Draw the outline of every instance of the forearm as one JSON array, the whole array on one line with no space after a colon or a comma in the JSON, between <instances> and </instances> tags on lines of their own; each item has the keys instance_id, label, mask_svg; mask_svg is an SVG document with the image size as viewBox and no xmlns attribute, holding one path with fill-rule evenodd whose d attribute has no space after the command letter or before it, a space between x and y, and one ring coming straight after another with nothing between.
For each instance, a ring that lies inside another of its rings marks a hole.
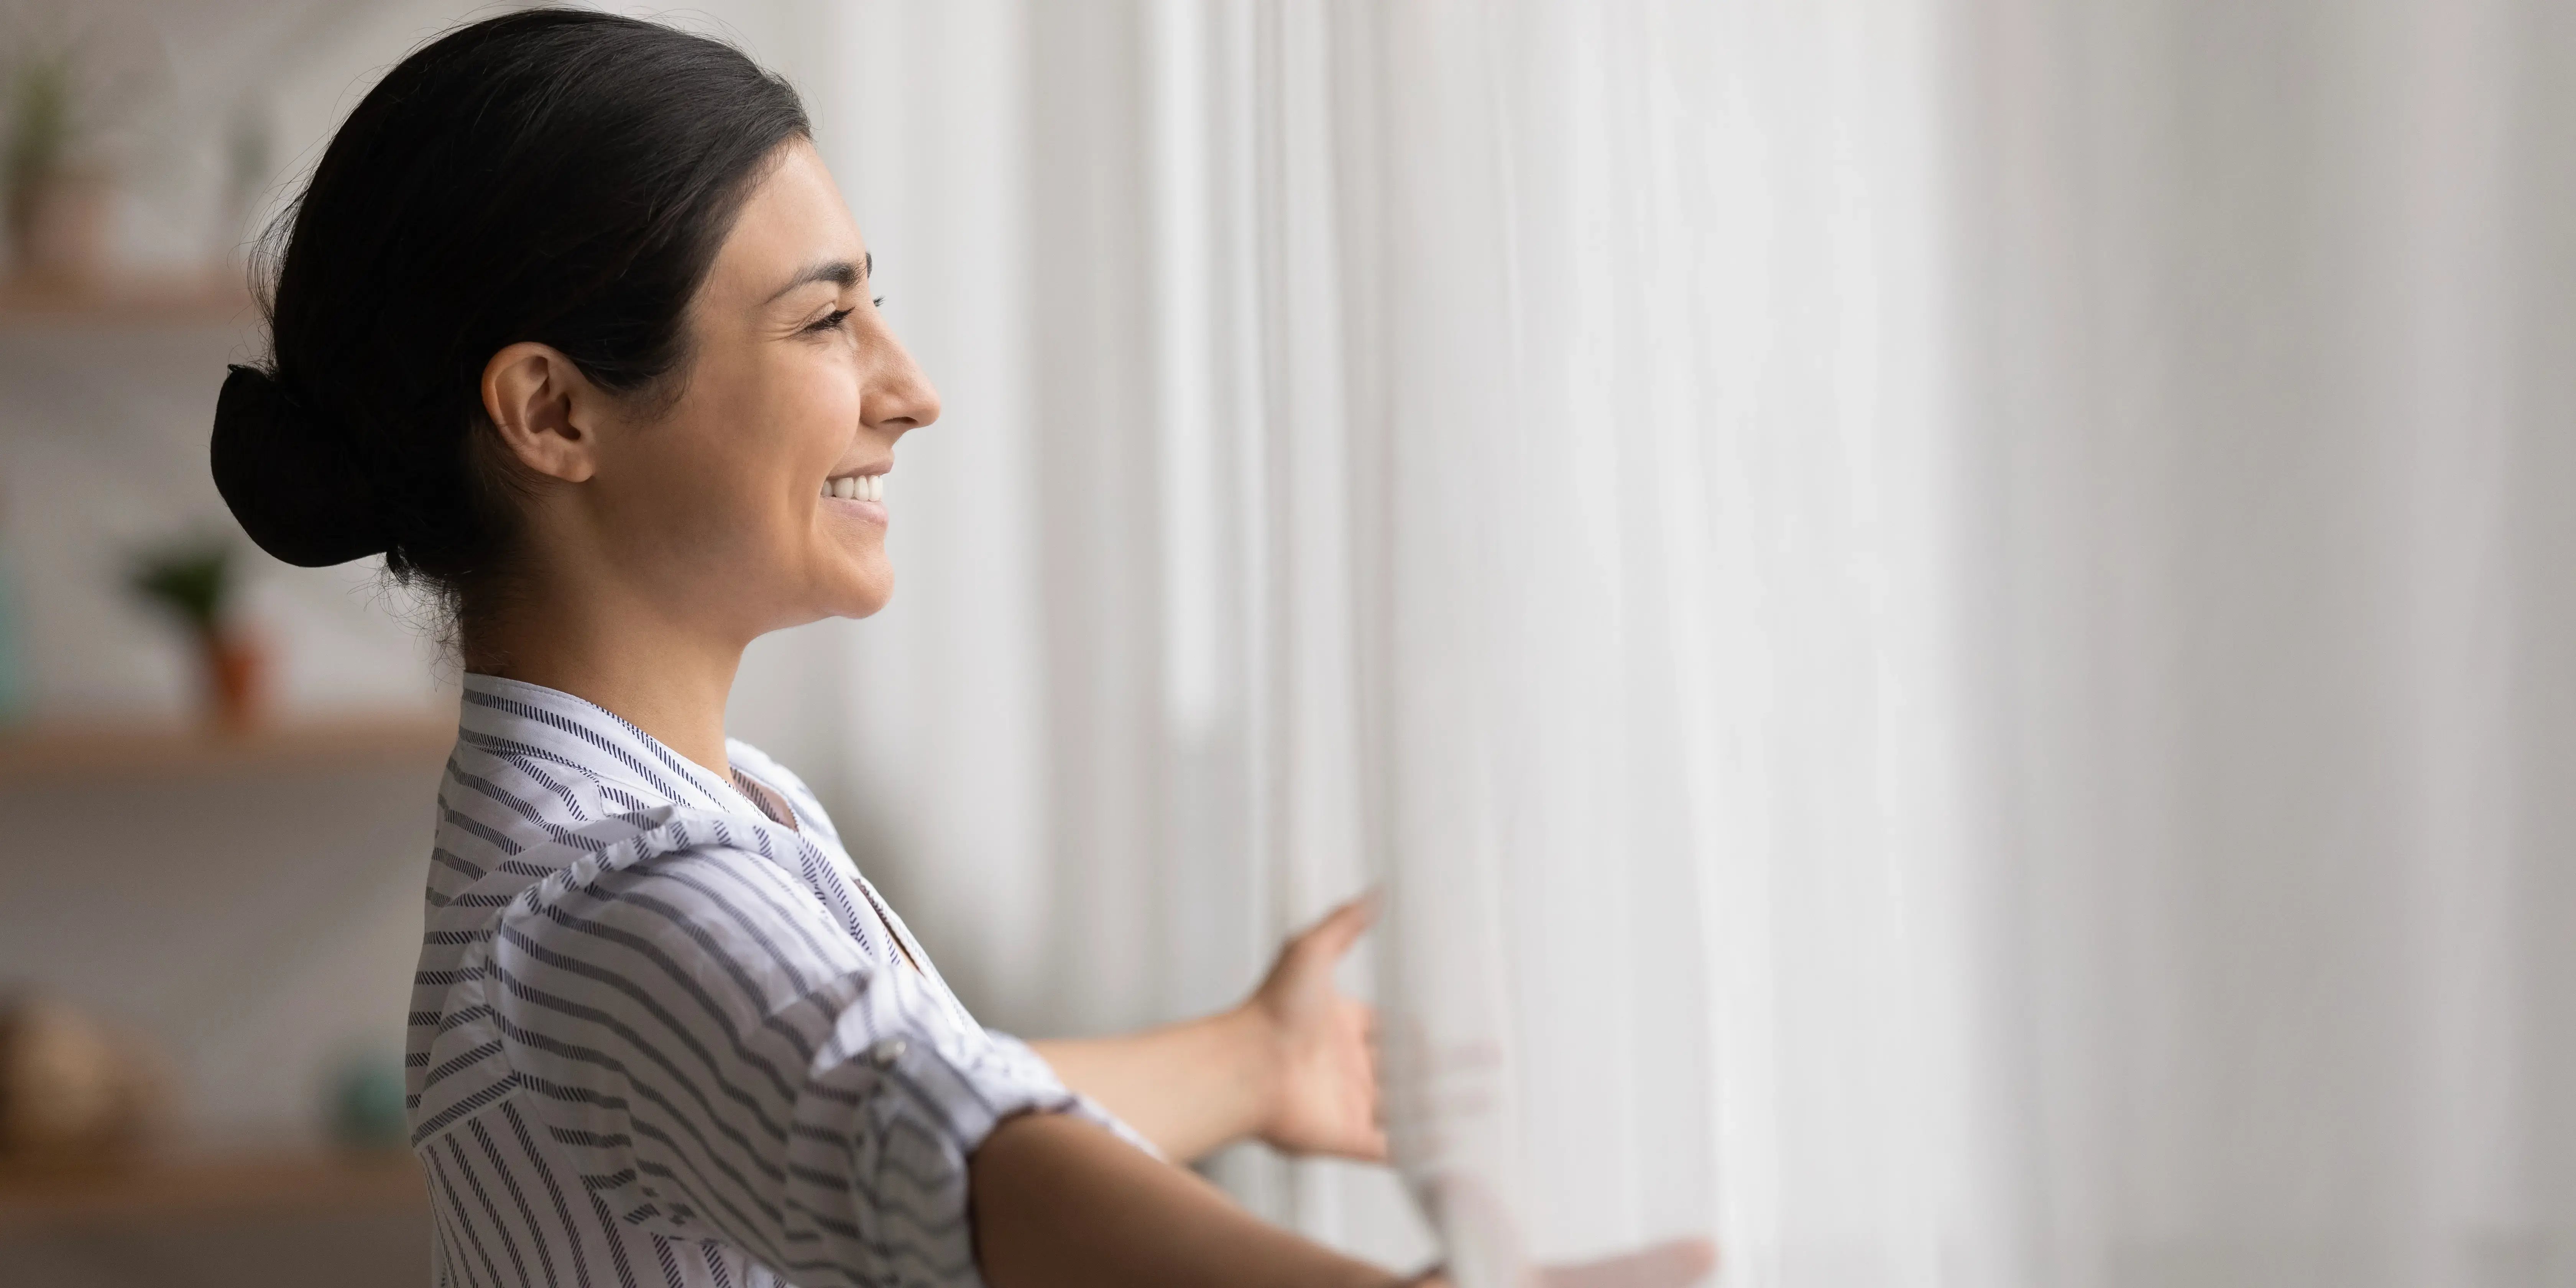
<instances>
[{"instance_id":1,"label":"forearm","mask_svg":"<svg viewBox=\"0 0 2576 1288\"><path fill-rule=\"evenodd\" d=\"M1242 1007L1202 1019L1115 1038L1031 1043L1067 1085L1102 1104L1176 1161L1187 1162L1260 1129L1273 1102L1278 1071L1277 1038L1267 1021L1253 1008Z\"/></svg>"},{"instance_id":2,"label":"forearm","mask_svg":"<svg viewBox=\"0 0 2576 1288\"><path fill-rule=\"evenodd\" d=\"M1244 1211L1191 1171L1157 1162L1087 1122L1059 1114L1028 1114L1007 1121L987 1138L970 1161L971 1204L978 1266L993 1288L1086 1288L1142 1284L1252 1288L1391 1288L1406 1281L1269 1224Z\"/></svg>"}]
</instances>

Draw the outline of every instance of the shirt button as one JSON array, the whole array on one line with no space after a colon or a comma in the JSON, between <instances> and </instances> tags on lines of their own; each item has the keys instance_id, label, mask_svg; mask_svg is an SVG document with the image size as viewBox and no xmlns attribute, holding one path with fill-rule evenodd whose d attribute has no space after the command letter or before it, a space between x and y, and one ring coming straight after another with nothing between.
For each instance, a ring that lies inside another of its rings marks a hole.
<instances>
[{"instance_id":1,"label":"shirt button","mask_svg":"<svg viewBox=\"0 0 2576 1288\"><path fill-rule=\"evenodd\" d=\"M889 1036L874 1043L867 1052L868 1060L879 1069L891 1069L907 1051L908 1043L902 1036Z\"/></svg>"}]
</instances>

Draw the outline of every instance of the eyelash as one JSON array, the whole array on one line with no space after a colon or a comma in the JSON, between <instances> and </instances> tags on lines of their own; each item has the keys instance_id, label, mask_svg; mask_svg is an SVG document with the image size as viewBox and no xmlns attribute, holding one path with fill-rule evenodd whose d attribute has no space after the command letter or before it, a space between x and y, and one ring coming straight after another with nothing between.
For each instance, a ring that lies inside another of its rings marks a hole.
<instances>
[{"instance_id":1,"label":"eyelash","mask_svg":"<svg viewBox=\"0 0 2576 1288\"><path fill-rule=\"evenodd\" d=\"M854 310L850 309L840 309L827 314L805 328L810 332L819 332L839 328ZM885 297L874 297L871 301L872 307L882 307Z\"/></svg>"}]
</instances>

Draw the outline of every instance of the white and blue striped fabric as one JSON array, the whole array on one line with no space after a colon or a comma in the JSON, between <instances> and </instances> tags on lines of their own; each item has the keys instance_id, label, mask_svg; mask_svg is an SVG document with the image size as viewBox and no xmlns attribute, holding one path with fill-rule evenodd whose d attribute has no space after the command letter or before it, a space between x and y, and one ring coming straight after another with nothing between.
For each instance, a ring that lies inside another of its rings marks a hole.
<instances>
[{"instance_id":1,"label":"white and blue striped fabric","mask_svg":"<svg viewBox=\"0 0 2576 1288\"><path fill-rule=\"evenodd\" d=\"M967 1220L967 1157L1000 1120L1021 1111L1073 1111L1143 1142L1064 1086L1027 1046L980 1028L848 858L828 818L802 782L747 744L729 743L732 766L749 784L730 783L605 710L555 689L467 674L459 739L443 779L407 1057L413 1143L434 1199L434 1280L444 1288L654 1288L978 1284Z\"/></svg>"}]
</instances>

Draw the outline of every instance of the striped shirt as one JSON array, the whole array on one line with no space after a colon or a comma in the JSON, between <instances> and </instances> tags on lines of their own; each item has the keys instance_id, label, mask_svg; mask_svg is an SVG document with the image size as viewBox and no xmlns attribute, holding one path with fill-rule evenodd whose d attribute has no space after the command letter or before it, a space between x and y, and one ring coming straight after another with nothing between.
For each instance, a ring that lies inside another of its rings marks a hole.
<instances>
[{"instance_id":1,"label":"striped shirt","mask_svg":"<svg viewBox=\"0 0 2576 1288\"><path fill-rule=\"evenodd\" d=\"M426 1171L435 1214L434 1279L443 1288L764 1288L769 1285L977 1285L967 1218L967 1157L1002 1118L1024 1111L1074 1111L1143 1142L1061 1083L1027 1046L979 1027L846 854L828 817L801 781L743 742L727 744L738 787L603 709L557 690L480 675L465 676L459 740L445 771L428 885L426 931L410 1012L407 1073L413 1146Z\"/></svg>"}]
</instances>

